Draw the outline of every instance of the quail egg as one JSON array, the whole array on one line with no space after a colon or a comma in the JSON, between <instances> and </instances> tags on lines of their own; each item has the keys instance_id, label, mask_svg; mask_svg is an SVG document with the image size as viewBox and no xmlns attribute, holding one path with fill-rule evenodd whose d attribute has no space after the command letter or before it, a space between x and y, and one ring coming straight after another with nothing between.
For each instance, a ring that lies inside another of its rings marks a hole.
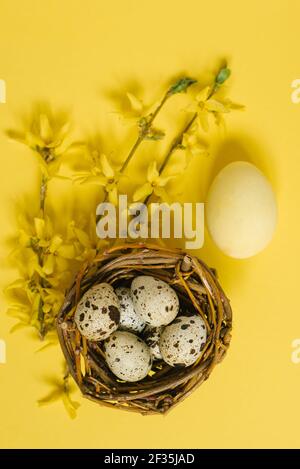
<instances>
[{"instance_id":1,"label":"quail egg","mask_svg":"<svg viewBox=\"0 0 300 469\"><path fill-rule=\"evenodd\" d=\"M152 362L150 351L145 342L135 335L129 332L121 331L115 331L104 343L104 350L107 364L111 370L119 379L130 382L135 382L143 379L148 373L151 368Z\"/></svg>"},{"instance_id":2,"label":"quail egg","mask_svg":"<svg viewBox=\"0 0 300 469\"><path fill-rule=\"evenodd\" d=\"M114 290L120 302L120 322L119 327L120 329L140 333L144 329L145 323L139 315L135 311L132 300L131 293L131 289L124 287L119 287Z\"/></svg>"},{"instance_id":3,"label":"quail egg","mask_svg":"<svg viewBox=\"0 0 300 469\"><path fill-rule=\"evenodd\" d=\"M75 314L75 322L81 334L88 339L93 341L104 340L113 332L117 329L120 321L120 304L118 298L110 284L105 283L101 283L94 286L85 293L78 304Z\"/></svg>"},{"instance_id":4,"label":"quail egg","mask_svg":"<svg viewBox=\"0 0 300 469\"><path fill-rule=\"evenodd\" d=\"M159 343L163 329L163 327L152 327L148 325L145 329L143 333L143 337L147 345L149 346L151 354L154 360L161 360L162 358L159 346Z\"/></svg>"},{"instance_id":5,"label":"quail egg","mask_svg":"<svg viewBox=\"0 0 300 469\"><path fill-rule=\"evenodd\" d=\"M165 362L172 366L182 365L186 367L192 365L199 357L206 343L207 333L205 324L202 318L198 315L192 316L178 316L173 323L166 327L162 333L159 345L162 357Z\"/></svg>"},{"instance_id":6,"label":"quail egg","mask_svg":"<svg viewBox=\"0 0 300 469\"><path fill-rule=\"evenodd\" d=\"M176 293L168 284L161 280L150 276L138 276L133 281L131 285L131 290L134 307L136 311L142 318L146 324L156 327L169 324L177 316L179 309L179 301Z\"/></svg>"}]
</instances>

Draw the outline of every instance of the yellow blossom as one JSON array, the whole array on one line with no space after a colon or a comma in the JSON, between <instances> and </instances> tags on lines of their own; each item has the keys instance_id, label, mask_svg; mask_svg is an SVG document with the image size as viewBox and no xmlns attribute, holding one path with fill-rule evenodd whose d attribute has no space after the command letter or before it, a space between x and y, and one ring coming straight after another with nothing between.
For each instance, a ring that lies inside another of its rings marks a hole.
<instances>
[{"instance_id":1,"label":"yellow blossom","mask_svg":"<svg viewBox=\"0 0 300 469\"><path fill-rule=\"evenodd\" d=\"M69 225L69 229L76 243L77 242L79 254L76 256L76 260L81 261L86 261L91 262L99 252L103 249L108 246L109 242L98 237L96 231L96 221L95 216L91 215L89 221L86 225L84 230L76 227L74 223Z\"/></svg>"},{"instance_id":2,"label":"yellow blossom","mask_svg":"<svg viewBox=\"0 0 300 469\"><path fill-rule=\"evenodd\" d=\"M128 99L128 104L127 108L129 108L127 113L128 117L130 117L136 119L141 118L146 111L146 107L142 101L132 93L128 92L126 94L127 101Z\"/></svg>"},{"instance_id":3,"label":"yellow blossom","mask_svg":"<svg viewBox=\"0 0 300 469\"><path fill-rule=\"evenodd\" d=\"M136 190L133 195L133 202L139 201L153 194L163 200L167 201L169 198L167 193L165 187L170 180L175 177L175 175L164 177L160 175L158 170L156 161L150 162L147 172L147 182L138 188Z\"/></svg>"},{"instance_id":4,"label":"yellow blossom","mask_svg":"<svg viewBox=\"0 0 300 469\"><path fill-rule=\"evenodd\" d=\"M110 202L116 206L118 205L118 187L120 180L120 173L112 167L106 155L103 154L102 153L98 159L98 152L94 151L91 160L91 165L89 169L90 170L77 172L73 177L73 181L82 184L95 184L103 187L108 197L109 202Z\"/></svg>"},{"instance_id":5,"label":"yellow blossom","mask_svg":"<svg viewBox=\"0 0 300 469\"><path fill-rule=\"evenodd\" d=\"M56 266L60 272L66 270L68 266L67 260L76 258L75 246L69 242L64 242L61 235L55 233L53 227L51 220L47 217L46 219L35 217L32 225L27 227L27 230L23 229L20 230L19 242L21 247L32 249L36 254L37 257L32 258L30 267L32 267L43 277L54 274L53 273ZM42 262L37 262L37 261L42 255Z\"/></svg>"},{"instance_id":6,"label":"yellow blossom","mask_svg":"<svg viewBox=\"0 0 300 469\"><path fill-rule=\"evenodd\" d=\"M70 124L67 120L65 114L53 114L50 109L43 107L38 107L34 112L24 130L16 131L11 129L6 132L9 137L27 146L35 151L35 155L41 168L42 173L46 180L53 177L62 178L58 173L61 163L61 156L66 154L71 148L79 146L76 142L72 143L68 142L67 137L70 128Z\"/></svg>"},{"instance_id":7,"label":"yellow blossom","mask_svg":"<svg viewBox=\"0 0 300 469\"><path fill-rule=\"evenodd\" d=\"M203 155L207 155L208 154L207 147L203 141L199 138L199 136L196 132L193 132L189 133L184 133L182 141L182 145L187 152L193 156Z\"/></svg>"},{"instance_id":8,"label":"yellow blossom","mask_svg":"<svg viewBox=\"0 0 300 469\"><path fill-rule=\"evenodd\" d=\"M30 325L39 328L40 313L43 313L43 320L46 330L50 330L53 325L56 316L64 300L64 291L67 286L66 281L67 275L60 274L42 279L36 272L31 277L25 276L16 280L6 287L5 292L10 301L9 315L20 321L12 330L16 330L27 325ZM50 283L53 278L54 282L55 286Z\"/></svg>"},{"instance_id":9,"label":"yellow blossom","mask_svg":"<svg viewBox=\"0 0 300 469\"><path fill-rule=\"evenodd\" d=\"M227 99L216 98L210 86L207 86L197 94L196 99L196 105L195 110L198 115L198 122L201 128L206 132L209 130L209 115L212 114L216 119L217 124L222 121L222 115L229 112L234 109L242 109L243 106L234 103Z\"/></svg>"},{"instance_id":10,"label":"yellow blossom","mask_svg":"<svg viewBox=\"0 0 300 469\"><path fill-rule=\"evenodd\" d=\"M7 132L8 136L24 144L43 155L45 161L49 161L60 155L66 148L65 145L65 139L69 131L70 124L61 118L53 117L49 111L46 111L41 113L35 113L28 127L23 131L16 131L10 130Z\"/></svg>"},{"instance_id":11,"label":"yellow blossom","mask_svg":"<svg viewBox=\"0 0 300 469\"><path fill-rule=\"evenodd\" d=\"M59 310L64 300L64 292L56 288L44 288L41 295L43 302L42 308L43 308L44 313L48 314L51 310L52 314L57 313Z\"/></svg>"},{"instance_id":12,"label":"yellow blossom","mask_svg":"<svg viewBox=\"0 0 300 469\"><path fill-rule=\"evenodd\" d=\"M62 402L70 418L72 419L76 418L78 408L80 407L80 404L72 399L72 394L75 390L75 387L73 383L70 379L70 375L68 373L64 375L63 382L55 378L51 378L47 380L52 385L52 391L42 398L37 401L39 406L43 406L60 401Z\"/></svg>"},{"instance_id":13,"label":"yellow blossom","mask_svg":"<svg viewBox=\"0 0 300 469\"><path fill-rule=\"evenodd\" d=\"M30 325L34 326L44 335L53 328L55 319L64 300L64 293L70 282L72 275L72 265L74 268L74 261L78 262L77 257L82 250L77 238L68 229L65 242L61 236L55 233L51 222L49 218L44 219L35 217L32 224L24 219L18 242L18 248L14 253L18 261L21 277L6 288L6 293L12 297L11 303L13 306L10 311L11 315L18 319L19 323L14 326L13 330Z\"/></svg>"},{"instance_id":14,"label":"yellow blossom","mask_svg":"<svg viewBox=\"0 0 300 469\"><path fill-rule=\"evenodd\" d=\"M9 286L5 291L6 295L8 295L10 299L10 306L7 312L8 315L13 318L19 321L12 327L11 332L14 332L29 325L38 328L38 311L41 298L40 292L35 290L32 291L28 288L24 289L22 288L20 280Z\"/></svg>"}]
</instances>

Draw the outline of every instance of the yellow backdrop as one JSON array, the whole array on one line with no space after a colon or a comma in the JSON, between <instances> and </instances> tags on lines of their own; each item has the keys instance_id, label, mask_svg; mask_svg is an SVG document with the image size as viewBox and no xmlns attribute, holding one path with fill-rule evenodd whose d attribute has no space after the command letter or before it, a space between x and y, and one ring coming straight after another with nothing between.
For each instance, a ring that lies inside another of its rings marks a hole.
<instances>
[{"instance_id":1,"label":"yellow backdrop","mask_svg":"<svg viewBox=\"0 0 300 469\"><path fill-rule=\"evenodd\" d=\"M227 136L216 137L210 158L194 160L185 180L185 200L202 201L213 174L228 161L239 159L252 161L265 172L275 188L279 209L279 223L273 242L264 252L249 260L234 260L223 256L206 236L205 246L198 254L217 269L224 288L231 299L234 312L234 330L232 343L228 356L201 388L166 417L144 417L99 407L85 400L74 422L69 419L60 402L40 409L35 402L49 391L49 381L60 373L61 351L53 348L39 354L35 353L39 345L28 330L9 335L9 331L14 322L5 315L7 304L1 297L0 336L7 344L7 363L0 366L0 447L95 447L194 448L210 447L299 447L300 406L299 402L300 366L291 361L292 341L300 336L300 319L298 302L300 239L299 206L300 201L299 178L300 167L299 144L300 105L291 102L291 81L300 77L299 32L300 3L296 0L256 0L246 3L235 0L204 2L200 0L110 0L44 0L1 0L0 76L7 84L7 104L0 104L0 197L1 283L3 287L17 276L7 262L9 247L7 240L16 231L15 206L36 191L37 166L29 152L4 136L4 129L17 126L18 117L38 99L45 99L55 106L69 109L75 123L74 136L103 133L107 152L121 153L120 138L126 134L124 123L117 117L114 90L122 92L135 88L140 95L156 98L170 77L184 71L197 76L214 69L221 59L227 58L233 73L230 83L231 98L246 104L246 111L229 116ZM148 156L155 150L148 146Z\"/></svg>"}]
</instances>

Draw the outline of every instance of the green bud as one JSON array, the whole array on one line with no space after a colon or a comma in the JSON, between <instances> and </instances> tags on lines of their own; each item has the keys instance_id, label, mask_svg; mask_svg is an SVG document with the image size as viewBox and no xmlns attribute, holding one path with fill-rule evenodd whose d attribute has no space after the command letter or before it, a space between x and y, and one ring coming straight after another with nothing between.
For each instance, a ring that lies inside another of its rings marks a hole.
<instances>
[{"instance_id":1,"label":"green bud","mask_svg":"<svg viewBox=\"0 0 300 469\"><path fill-rule=\"evenodd\" d=\"M161 140L164 138L165 134L164 132L158 129L156 129L152 127L152 128L149 129L145 137L146 140L150 140L155 141Z\"/></svg>"},{"instance_id":2,"label":"green bud","mask_svg":"<svg viewBox=\"0 0 300 469\"><path fill-rule=\"evenodd\" d=\"M197 80L187 77L179 79L175 84L172 85L168 91L168 94L171 95L178 93L185 92L189 87L197 82Z\"/></svg>"},{"instance_id":3,"label":"green bud","mask_svg":"<svg viewBox=\"0 0 300 469\"><path fill-rule=\"evenodd\" d=\"M218 85L222 85L230 76L231 75L231 71L229 68L225 67L224 66L218 73L216 77L215 81Z\"/></svg>"}]
</instances>

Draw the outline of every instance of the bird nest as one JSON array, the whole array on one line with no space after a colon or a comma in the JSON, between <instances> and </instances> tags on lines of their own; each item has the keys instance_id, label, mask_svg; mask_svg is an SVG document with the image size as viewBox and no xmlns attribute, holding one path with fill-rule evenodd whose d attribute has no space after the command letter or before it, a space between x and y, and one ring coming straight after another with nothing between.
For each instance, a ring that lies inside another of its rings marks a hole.
<instances>
[{"instance_id":1,"label":"bird nest","mask_svg":"<svg viewBox=\"0 0 300 469\"><path fill-rule=\"evenodd\" d=\"M185 399L209 377L213 369L224 357L230 344L232 324L232 311L228 300L217 280L215 270L207 267L203 261L180 250L164 248L148 244L127 244L109 249L97 256L91 264L83 266L67 295L57 319L57 330L61 346L71 374L81 391L84 397L105 406L146 414L164 414ZM166 282L175 289L179 298L181 311L194 311L201 316L207 326L207 340L199 358L193 365L186 367L178 366L172 367L161 360L154 362L150 373L140 382L123 382L114 375L107 366L101 342L90 341L82 337L74 321L74 314L79 300L87 290L98 283L105 282L115 286L128 286L133 278L142 274L150 275Z\"/></svg>"}]
</instances>

